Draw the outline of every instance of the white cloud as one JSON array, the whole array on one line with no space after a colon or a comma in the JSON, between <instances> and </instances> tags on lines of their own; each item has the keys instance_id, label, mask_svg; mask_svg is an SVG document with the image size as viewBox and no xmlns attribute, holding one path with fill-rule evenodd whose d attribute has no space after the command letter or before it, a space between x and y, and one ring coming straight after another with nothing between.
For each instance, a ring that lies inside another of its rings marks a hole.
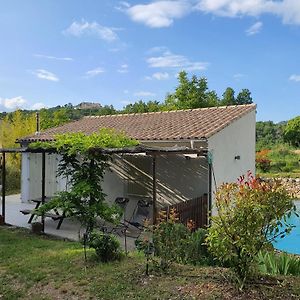
<instances>
[{"instance_id":1,"label":"white cloud","mask_svg":"<svg viewBox=\"0 0 300 300\"><path fill-rule=\"evenodd\" d=\"M43 69L38 69L32 72L32 73L38 77L38 78L42 79L56 82L59 81L59 78L53 73Z\"/></svg>"},{"instance_id":2,"label":"white cloud","mask_svg":"<svg viewBox=\"0 0 300 300\"><path fill-rule=\"evenodd\" d=\"M198 5L197 3L196 9L206 13L210 13L221 16L233 17L242 16L258 16L264 14L270 14L278 16L282 19L283 23L288 24L296 24L300 25L300 1L298 0L233 0L198 0Z\"/></svg>"},{"instance_id":3,"label":"white cloud","mask_svg":"<svg viewBox=\"0 0 300 300\"><path fill-rule=\"evenodd\" d=\"M173 23L174 19L182 18L184 16L189 13L192 7L191 2L187 0L175 0L171 1L164 0L166 1L154 1L148 4L139 4L129 7L127 5L123 5L123 11L125 11L133 21L145 24L145 25L153 28L168 27Z\"/></svg>"},{"instance_id":4,"label":"white cloud","mask_svg":"<svg viewBox=\"0 0 300 300\"><path fill-rule=\"evenodd\" d=\"M124 94L128 94L130 92L127 90L123 90L123 92Z\"/></svg>"},{"instance_id":5,"label":"white cloud","mask_svg":"<svg viewBox=\"0 0 300 300\"><path fill-rule=\"evenodd\" d=\"M9 110L13 110L21 108L25 108L23 107L27 104L27 100L25 99L21 96L16 96L18 97L10 98L0 98L0 107L2 107L5 109Z\"/></svg>"},{"instance_id":6,"label":"white cloud","mask_svg":"<svg viewBox=\"0 0 300 300\"><path fill-rule=\"evenodd\" d=\"M230 17L251 16L256 17L265 14L269 14L281 18L284 24L293 24L300 25L300 0L172 0L153 0L148 4L138 4L131 6L126 2L120 3L118 9L123 11L128 14L133 21L142 23L150 27L169 27L174 21L196 11L200 11L204 13L210 13L214 15L225 17Z\"/></svg>"},{"instance_id":7,"label":"white cloud","mask_svg":"<svg viewBox=\"0 0 300 300\"><path fill-rule=\"evenodd\" d=\"M245 31L248 36L254 35L259 33L261 31L263 24L262 22L256 22Z\"/></svg>"},{"instance_id":8,"label":"white cloud","mask_svg":"<svg viewBox=\"0 0 300 300\"><path fill-rule=\"evenodd\" d=\"M124 65L121 65L119 69L118 68L117 72L122 73L128 73L129 72L128 67L128 65L126 64L122 64Z\"/></svg>"},{"instance_id":9,"label":"white cloud","mask_svg":"<svg viewBox=\"0 0 300 300\"><path fill-rule=\"evenodd\" d=\"M147 53L147 54L151 55L149 54L153 54L155 53L168 51L168 48L165 46L155 46L157 47L153 47L148 50Z\"/></svg>"},{"instance_id":10,"label":"white cloud","mask_svg":"<svg viewBox=\"0 0 300 300\"><path fill-rule=\"evenodd\" d=\"M289 79L289 80L297 82L300 82L300 75L299 75L294 74L290 76Z\"/></svg>"},{"instance_id":11,"label":"white cloud","mask_svg":"<svg viewBox=\"0 0 300 300\"><path fill-rule=\"evenodd\" d=\"M40 58L44 58L52 60L68 61L73 61L73 59L69 57L58 57L46 55L38 54L34 54L34 56Z\"/></svg>"},{"instance_id":12,"label":"white cloud","mask_svg":"<svg viewBox=\"0 0 300 300\"><path fill-rule=\"evenodd\" d=\"M105 70L103 68L99 67L94 69L93 69L86 72L85 74L87 78L95 77L96 76L101 74L105 72Z\"/></svg>"},{"instance_id":13,"label":"white cloud","mask_svg":"<svg viewBox=\"0 0 300 300\"><path fill-rule=\"evenodd\" d=\"M117 29L109 27L103 26L95 22L90 23L84 20L79 21L81 22L73 22L67 29L63 31L64 34L71 35L76 37L87 36L94 36L103 40L110 42L114 41L118 39L118 36L115 31L117 30Z\"/></svg>"},{"instance_id":14,"label":"white cloud","mask_svg":"<svg viewBox=\"0 0 300 300\"><path fill-rule=\"evenodd\" d=\"M115 9L122 11L125 9L130 7L130 4L128 2L124 1L119 1L118 5L114 7L116 8Z\"/></svg>"},{"instance_id":15,"label":"white cloud","mask_svg":"<svg viewBox=\"0 0 300 300\"><path fill-rule=\"evenodd\" d=\"M47 107L44 103L38 102L34 104L31 106L32 111L33 110L39 110L43 108L47 108Z\"/></svg>"},{"instance_id":16,"label":"white cloud","mask_svg":"<svg viewBox=\"0 0 300 300\"><path fill-rule=\"evenodd\" d=\"M165 80L169 79L170 75L169 77L169 73L165 72L159 72L155 73L150 76L148 76L144 77L148 80L156 79L157 80Z\"/></svg>"},{"instance_id":17,"label":"white cloud","mask_svg":"<svg viewBox=\"0 0 300 300\"><path fill-rule=\"evenodd\" d=\"M203 70L207 69L209 63L205 62L200 62L196 61L196 62L191 61L186 57L182 55L178 55L174 54L169 51L165 51L158 56L154 56L147 59L147 62L150 67L157 68L178 68L183 69L188 71Z\"/></svg>"},{"instance_id":18,"label":"white cloud","mask_svg":"<svg viewBox=\"0 0 300 300\"><path fill-rule=\"evenodd\" d=\"M233 75L233 78L238 81L239 80L244 77L245 77L245 75L241 73L237 73Z\"/></svg>"},{"instance_id":19,"label":"white cloud","mask_svg":"<svg viewBox=\"0 0 300 300\"><path fill-rule=\"evenodd\" d=\"M140 91L135 93L134 92L134 96L141 97L148 97L155 96L155 93L150 92L146 91Z\"/></svg>"}]
</instances>

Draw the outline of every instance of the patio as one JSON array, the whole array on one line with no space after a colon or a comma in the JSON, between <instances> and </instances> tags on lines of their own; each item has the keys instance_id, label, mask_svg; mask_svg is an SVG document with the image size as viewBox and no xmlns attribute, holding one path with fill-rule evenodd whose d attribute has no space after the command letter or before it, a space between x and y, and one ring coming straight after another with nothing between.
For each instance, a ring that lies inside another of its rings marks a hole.
<instances>
[{"instance_id":1,"label":"patio","mask_svg":"<svg viewBox=\"0 0 300 300\"><path fill-rule=\"evenodd\" d=\"M30 209L31 210L35 208L35 204L27 203L22 203L20 199L20 194L6 196L6 223L13 226L26 228L31 229L31 224L28 224L28 220L31 215L23 215L20 210ZM45 234L61 238L70 240L77 241L83 236L84 228L81 228L79 223L69 218L65 218L60 229L58 230L56 229L57 221L55 221L50 218L45 218L45 228L44 230ZM135 238L129 237L127 235L127 250L131 250L135 249ZM120 236L116 234L117 237L123 247L124 247L124 236ZM33 218L33 223L35 220Z\"/></svg>"}]
</instances>

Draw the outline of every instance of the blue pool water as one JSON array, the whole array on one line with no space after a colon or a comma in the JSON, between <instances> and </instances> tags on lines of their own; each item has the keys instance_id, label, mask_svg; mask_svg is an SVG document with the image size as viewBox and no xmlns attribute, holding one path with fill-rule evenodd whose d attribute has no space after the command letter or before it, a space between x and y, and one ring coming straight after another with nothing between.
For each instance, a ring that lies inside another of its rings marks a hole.
<instances>
[{"instance_id":1,"label":"blue pool water","mask_svg":"<svg viewBox=\"0 0 300 300\"><path fill-rule=\"evenodd\" d=\"M275 242L273 244L276 249L288 252L288 253L299 254L300 256L300 219L296 215L292 215L289 221L291 224L295 226L292 230L290 234L281 239L279 239ZM300 215L300 201L295 201L295 204L297 208L297 211Z\"/></svg>"}]
</instances>

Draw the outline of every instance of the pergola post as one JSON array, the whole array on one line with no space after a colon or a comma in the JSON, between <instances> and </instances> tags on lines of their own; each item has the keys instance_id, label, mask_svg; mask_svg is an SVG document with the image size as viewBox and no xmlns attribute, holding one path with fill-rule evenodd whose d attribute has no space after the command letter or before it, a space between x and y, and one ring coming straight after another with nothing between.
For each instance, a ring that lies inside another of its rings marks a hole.
<instances>
[{"instance_id":1,"label":"pergola post","mask_svg":"<svg viewBox=\"0 0 300 300\"><path fill-rule=\"evenodd\" d=\"M157 221L157 206L156 195L157 197L156 188L156 155L153 155L152 158L152 178L153 178L152 182L152 186L153 204L153 225L155 225Z\"/></svg>"},{"instance_id":2,"label":"pergola post","mask_svg":"<svg viewBox=\"0 0 300 300\"><path fill-rule=\"evenodd\" d=\"M45 202L45 156L46 154L44 150L42 153L42 194L41 200L42 206ZM43 213L41 217L42 221L42 230L44 233L45 225L45 220L44 215Z\"/></svg>"},{"instance_id":3,"label":"pergola post","mask_svg":"<svg viewBox=\"0 0 300 300\"><path fill-rule=\"evenodd\" d=\"M3 220L2 220L5 225L5 205L6 187L6 167L5 156L5 152L2 152L2 216Z\"/></svg>"},{"instance_id":4,"label":"pergola post","mask_svg":"<svg viewBox=\"0 0 300 300\"><path fill-rule=\"evenodd\" d=\"M208 214L207 216L208 220L207 225L210 225L211 221L212 209L212 165L208 158Z\"/></svg>"}]
</instances>

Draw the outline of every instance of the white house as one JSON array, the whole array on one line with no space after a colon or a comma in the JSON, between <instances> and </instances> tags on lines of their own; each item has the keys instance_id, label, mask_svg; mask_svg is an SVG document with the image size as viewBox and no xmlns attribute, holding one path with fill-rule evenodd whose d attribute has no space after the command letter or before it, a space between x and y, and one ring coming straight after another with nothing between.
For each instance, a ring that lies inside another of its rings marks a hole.
<instances>
[{"instance_id":1,"label":"white house","mask_svg":"<svg viewBox=\"0 0 300 300\"><path fill-rule=\"evenodd\" d=\"M216 186L224 182L236 182L237 178L249 170L254 174L255 170L255 138L256 104L245 105L149 113L112 115L87 117L61 126L49 129L39 134L23 138L19 141L23 147L27 147L28 143L36 141L48 141L54 139L55 135L64 133L79 132L90 134L97 131L101 128L112 128L124 132L129 136L140 141L142 145L161 149L173 147L186 147L186 149L200 149L207 150L209 156L185 155L170 155L164 154L156 157L157 200L161 207L178 203L206 195L213 195ZM133 201L143 198L152 197L152 157L141 153L133 155L129 154L114 155L110 170L107 171L104 181L104 191L107 195L107 201L113 201L117 197L127 197ZM39 197L41 193L41 155L37 153L22 153L22 173L21 198L23 202ZM46 195L51 196L56 192L66 188L66 180L55 177L59 158L55 153L46 156ZM213 197L209 197L208 201L213 201Z\"/></svg>"}]
</instances>

